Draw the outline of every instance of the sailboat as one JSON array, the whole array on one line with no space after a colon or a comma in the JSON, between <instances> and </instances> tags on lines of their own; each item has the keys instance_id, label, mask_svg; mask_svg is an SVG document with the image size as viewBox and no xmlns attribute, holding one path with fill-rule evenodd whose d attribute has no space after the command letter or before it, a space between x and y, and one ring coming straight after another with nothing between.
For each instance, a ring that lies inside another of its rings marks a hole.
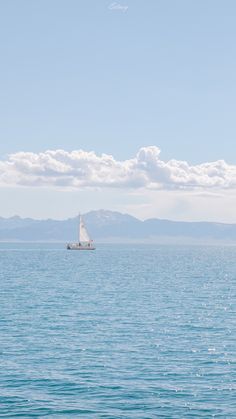
<instances>
[{"instance_id":1,"label":"sailboat","mask_svg":"<svg viewBox=\"0 0 236 419\"><path fill-rule=\"evenodd\" d=\"M79 238L78 242L72 243L68 243L67 245L67 249L70 250L95 250L95 248L93 244L93 240L90 237L86 228L83 220L81 215L79 215Z\"/></svg>"}]
</instances>

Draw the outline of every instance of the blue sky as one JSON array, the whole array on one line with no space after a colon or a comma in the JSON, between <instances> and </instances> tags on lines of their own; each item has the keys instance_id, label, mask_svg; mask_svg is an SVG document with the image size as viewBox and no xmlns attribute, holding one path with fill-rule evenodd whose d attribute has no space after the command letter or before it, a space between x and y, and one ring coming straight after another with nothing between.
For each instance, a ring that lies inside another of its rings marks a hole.
<instances>
[{"instance_id":1,"label":"blue sky","mask_svg":"<svg viewBox=\"0 0 236 419\"><path fill-rule=\"evenodd\" d=\"M126 0L118 2L109 1L51 0L9 0L0 4L0 47L1 61L0 84L0 160L6 162L9 154L20 152L44 152L49 149L94 151L98 156L102 153L111 154L117 162L134 158L140 148L152 145L161 148L161 160L166 161L172 159L187 161L189 165L221 160L236 166L235 149L236 128L235 117L236 87L236 3L232 1L203 0L195 1ZM1 191L4 202L0 215L11 215L16 212L21 215L65 217L77 212L76 206L82 205L82 211L102 207L132 212L143 218L150 215L189 219L217 219L236 222L236 217L220 209L213 214L207 208L215 208L215 194L222 197L222 192L206 194L203 202L198 203L198 213L190 192L154 192L129 189L102 190L103 196L92 189L84 188L65 190L46 187L3 185ZM233 192L223 192L225 208L226 194L232 206L235 198ZM49 205L47 196L52 196L57 205ZM114 4L128 7L126 11L110 6Z\"/></svg>"}]
</instances>

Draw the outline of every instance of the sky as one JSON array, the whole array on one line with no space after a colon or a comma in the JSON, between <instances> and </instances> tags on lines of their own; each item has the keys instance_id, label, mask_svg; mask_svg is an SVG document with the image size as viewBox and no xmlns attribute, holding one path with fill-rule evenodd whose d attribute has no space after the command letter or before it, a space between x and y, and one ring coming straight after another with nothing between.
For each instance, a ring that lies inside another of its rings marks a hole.
<instances>
[{"instance_id":1,"label":"sky","mask_svg":"<svg viewBox=\"0 0 236 419\"><path fill-rule=\"evenodd\" d=\"M177 220L200 220L236 223L236 124L235 119L236 103L236 1L203 0L193 1L126 0L122 1L86 0L9 0L0 2L0 186L0 216L8 217L17 214L24 217L47 218L66 218L81 212L102 208L130 213L142 219L156 217Z\"/></svg>"}]
</instances>

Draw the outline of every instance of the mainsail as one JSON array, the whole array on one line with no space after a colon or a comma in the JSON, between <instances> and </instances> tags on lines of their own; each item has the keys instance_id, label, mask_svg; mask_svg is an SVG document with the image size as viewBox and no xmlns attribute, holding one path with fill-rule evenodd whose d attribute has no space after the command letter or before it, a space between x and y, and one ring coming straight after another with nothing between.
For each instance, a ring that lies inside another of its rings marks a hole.
<instances>
[{"instance_id":1,"label":"mainsail","mask_svg":"<svg viewBox=\"0 0 236 419\"><path fill-rule=\"evenodd\" d=\"M79 233L79 242L83 242L82 243L86 242L90 242L91 240L88 233L83 221L82 217L80 216Z\"/></svg>"}]
</instances>

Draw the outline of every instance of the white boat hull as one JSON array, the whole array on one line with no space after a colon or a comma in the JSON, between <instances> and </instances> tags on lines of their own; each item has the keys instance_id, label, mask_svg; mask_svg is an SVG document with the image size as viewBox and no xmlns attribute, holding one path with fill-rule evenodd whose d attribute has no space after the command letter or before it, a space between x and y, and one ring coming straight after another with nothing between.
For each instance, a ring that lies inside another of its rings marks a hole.
<instances>
[{"instance_id":1,"label":"white boat hull","mask_svg":"<svg viewBox=\"0 0 236 419\"><path fill-rule=\"evenodd\" d=\"M67 244L67 249L70 250L95 250L95 247L92 245L85 245L87 246L77 243L71 243Z\"/></svg>"}]
</instances>

